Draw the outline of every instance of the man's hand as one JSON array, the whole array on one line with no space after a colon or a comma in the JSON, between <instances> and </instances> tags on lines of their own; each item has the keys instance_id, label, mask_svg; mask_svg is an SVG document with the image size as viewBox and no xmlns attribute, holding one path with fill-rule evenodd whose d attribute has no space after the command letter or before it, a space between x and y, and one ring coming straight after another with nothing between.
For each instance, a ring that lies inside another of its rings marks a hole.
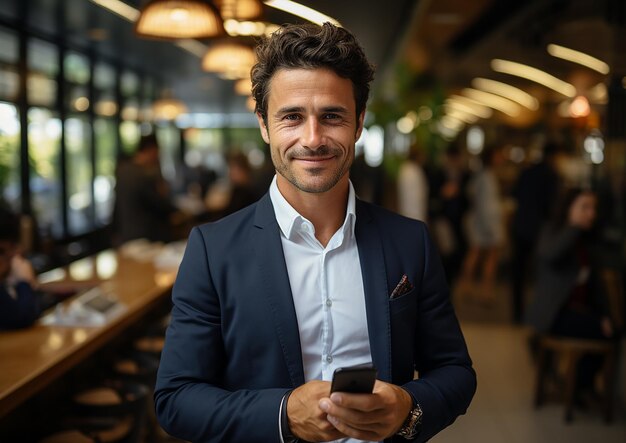
<instances>
[{"instance_id":1,"label":"man's hand","mask_svg":"<svg viewBox=\"0 0 626 443\"><path fill-rule=\"evenodd\" d=\"M302 440L311 442L330 441L345 437L345 435L335 428L327 419L326 413L320 409L319 404L320 400L324 398L328 400L328 396L330 392L330 382L315 380L306 383L295 389L288 398L287 405L287 415L290 429L293 435Z\"/></svg>"},{"instance_id":2,"label":"man's hand","mask_svg":"<svg viewBox=\"0 0 626 443\"><path fill-rule=\"evenodd\" d=\"M319 407L328 414L328 420L339 431L349 437L370 441L381 441L397 433L406 419L412 407L412 399L409 393L400 387L377 380L372 394L352 394L335 392L328 398L321 398Z\"/></svg>"}]
</instances>

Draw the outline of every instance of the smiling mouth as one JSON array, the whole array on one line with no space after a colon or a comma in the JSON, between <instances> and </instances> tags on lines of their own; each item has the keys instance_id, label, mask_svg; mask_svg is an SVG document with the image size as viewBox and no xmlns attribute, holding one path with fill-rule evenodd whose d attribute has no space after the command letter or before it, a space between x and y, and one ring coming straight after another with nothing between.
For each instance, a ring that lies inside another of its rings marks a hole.
<instances>
[{"instance_id":1,"label":"smiling mouth","mask_svg":"<svg viewBox=\"0 0 626 443\"><path fill-rule=\"evenodd\" d=\"M336 157L334 156L325 156L323 157L303 157L305 158L297 157L292 160L303 162L310 163L318 163L327 161L332 160Z\"/></svg>"}]
</instances>

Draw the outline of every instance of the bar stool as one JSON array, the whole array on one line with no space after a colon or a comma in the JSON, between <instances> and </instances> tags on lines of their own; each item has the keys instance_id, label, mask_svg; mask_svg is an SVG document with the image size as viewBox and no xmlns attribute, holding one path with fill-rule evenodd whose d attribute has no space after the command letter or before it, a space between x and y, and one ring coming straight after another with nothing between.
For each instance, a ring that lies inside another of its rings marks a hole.
<instances>
[{"instance_id":1,"label":"bar stool","mask_svg":"<svg viewBox=\"0 0 626 443\"><path fill-rule=\"evenodd\" d=\"M130 442L140 442L145 425L148 395L150 391L148 387L139 383L115 380L105 382L98 386L81 391L73 396L72 401L76 416L69 420L70 425L100 442L115 443Z\"/></svg>"},{"instance_id":2,"label":"bar stool","mask_svg":"<svg viewBox=\"0 0 626 443\"><path fill-rule=\"evenodd\" d=\"M151 353L132 350L124 354L113 362L113 371L116 378L141 383L151 388L155 385L157 372L159 365L159 359Z\"/></svg>"},{"instance_id":3,"label":"bar stool","mask_svg":"<svg viewBox=\"0 0 626 443\"><path fill-rule=\"evenodd\" d=\"M151 354L159 358L163 349L165 341L165 333L170 321L170 316L168 315L151 325L147 329L139 338L135 339L133 345L135 350L145 353Z\"/></svg>"},{"instance_id":4,"label":"bar stool","mask_svg":"<svg viewBox=\"0 0 626 443\"><path fill-rule=\"evenodd\" d=\"M156 378L159 365L159 358L151 353L140 352L132 350L128 352L124 355L113 362L113 372L115 377L121 380L140 383L148 387L149 391L146 401L146 419L145 421L146 441L153 441L152 437L156 436L160 428L155 414L155 410L153 398L153 388L156 383Z\"/></svg>"},{"instance_id":5,"label":"bar stool","mask_svg":"<svg viewBox=\"0 0 626 443\"><path fill-rule=\"evenodd\" d=\"M165 340L164 336L151 335L147 335L139 338L134 341L134 348L138 351L150 354L156 356L160 358L161 353L163 349Z\"/></svg>"},{"instance_id":6,"label":"bar stool","mask_svg":"<svg viewBox=\"0 0 626 443\"><path fill-rule=\"evenodd\" d=\"M539 337L538 342L537 368L534 403L537 408L545 402L545 388L548 366L548 353L553 353L557 358L562 358L565 365L565 378L564 389L565 413L564 418L566 422L571 422L573 418L573 409L576 385L576 374L578 361L585 355L596 354L604 357L604 368L602 372L604 384L603 406L605 421L611 423L613 416L613 389L615 381L615 369L617 349L616 344L608 341L559 337L546 335Z\"/></svg>"}]
</instances>

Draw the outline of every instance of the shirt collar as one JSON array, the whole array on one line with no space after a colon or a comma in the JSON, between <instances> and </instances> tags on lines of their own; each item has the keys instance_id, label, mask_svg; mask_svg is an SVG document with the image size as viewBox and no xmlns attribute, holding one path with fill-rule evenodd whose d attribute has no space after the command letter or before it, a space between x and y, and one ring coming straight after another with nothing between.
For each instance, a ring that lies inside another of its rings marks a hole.
<instances>
[{"instance_id":1,"label":"shirt collar","mask_svg":"<svg viewBox=\"0 0 626 443\"><path fill-rule=\"evenodd\" d=\"M292 240L293 236L302 225L307 223L312 226L312 223L296 211L283 196L278 188L276 174L271 183L269 192L276 218L282 233L288 239ZM349 191L348 200L344 222L340 229L345 236L354 237L356 214L355 208L356 206L356 197L354 188L351 182L349 182Z\"/></svg>"}]
</instances>

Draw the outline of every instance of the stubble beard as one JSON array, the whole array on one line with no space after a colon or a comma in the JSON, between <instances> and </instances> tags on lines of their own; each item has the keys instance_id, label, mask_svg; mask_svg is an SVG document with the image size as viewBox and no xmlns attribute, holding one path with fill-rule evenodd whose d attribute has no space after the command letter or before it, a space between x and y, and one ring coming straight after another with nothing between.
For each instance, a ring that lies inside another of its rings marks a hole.
<instances>
[{"instance_id":1,"label":"stubble beard","mask_svg":"<svg viewBox=\"0 0 626 443\"><path fill-rule=\"evenodd\" d=\"M306 177L319 177L323 176L327 168L317 167L308 168L302 173L307 175L300 179L289 166L288 162L300 156L315 157L322 157L330 155L340 158L344 153L341 149L323 146L315 150L311 150L307 148L300 148L287 154L287 160L283 161L280 157L272 152L272 158L276 171L295 187L302 192L313 193L323 193L332 189L343 177L349 170L352 162L352 158L346 158L344 163L337 169L336 169L331 177L318 183L308 183Z\"/></svg>"}]
</instances>

